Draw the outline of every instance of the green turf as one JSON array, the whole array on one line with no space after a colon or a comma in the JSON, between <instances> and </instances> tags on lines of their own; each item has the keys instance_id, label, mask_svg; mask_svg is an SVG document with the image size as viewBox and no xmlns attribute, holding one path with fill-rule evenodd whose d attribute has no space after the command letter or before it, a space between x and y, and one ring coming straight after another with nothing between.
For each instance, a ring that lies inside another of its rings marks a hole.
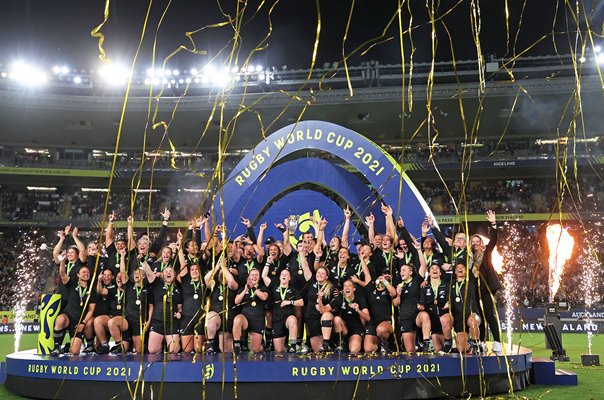
<instances>
[{"instance_id":1,"label":"green turf","mask_svg":"<svg viewBox=\"0 0 604 400\"><path fill-rule=\"evenodd\" d=\"M587 339L585 334L568 334L563 336L563 344L572 361L564 363L556 363L556 367L578 374L579 386L562 387L533 385L526 390L515 393L514 398L528 399L561 400L572 399L576 400L593 399L604 399L604 392L602 388L602 381L604 377L604 366L587 368L580 365L580 355L587 352ZM551 351L545 349L544 334L540 333L536 334L524 333L520 339L518 335L514 335L514 342L516 345L521 338L521 345L533 349L533 357L540 357L547 358L551 355ZM12 353L14 349L13 337L9 335L0 335L0 360L4 361L7 354ZM604 335L596 335L593 339L593 353L601 356L604 362ZM19 349L30 349L36 346L36 335L29 334L23 336ZM0 399L22 399L22 397L11 394L4 386L0 384ZM497 399L511 399L513 396L501 396Z\"/></svg>"}]
</instances>

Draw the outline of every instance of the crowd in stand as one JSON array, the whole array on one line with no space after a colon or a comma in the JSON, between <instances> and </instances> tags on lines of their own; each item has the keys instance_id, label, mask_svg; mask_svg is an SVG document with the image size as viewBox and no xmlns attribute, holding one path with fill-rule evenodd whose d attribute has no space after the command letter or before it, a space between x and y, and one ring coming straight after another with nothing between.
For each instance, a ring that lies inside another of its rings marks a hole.
<instances>
[{"instance_id":1,"label":"crowd in stand","mask_svg":"<svg viewBox=\"0 0 604 400\"><path fill-rule=\"evenodd\" d=\"M60 187L56 192L43 192L0 188L0 220L72 220L76 221L101 219L103 214L106 192L82 192ZM475 183L469 184L465 189L465 196L468 214L476 214L485 209L492 209L499 213L545 213L557 209L557 188L555 182L541 179L525 179ZM171 209L175 220L186 220L189 215L193 215L206 196L205 192L171 192L161 190L154 193L140 193L135 197L134 216L136 220L147 220L148 214L149 195L151 199L151 215L157 215L165 206ZM456 215L455 203L461 212L465 211L459 205L464 191L458 183L448 185L448 189L437 183L419 183L418 189L436 215ZM574 205L568 193L563 204L563 212L597 212L601 203L604 199L604 183L596 180L581 181L582 197L580 203L577 196ZM130 193L116 189L111 194L109 207L123 209L123 204L130 204ZM574 185L569 183L575 195Z\"/></svg>"}]
</instances>

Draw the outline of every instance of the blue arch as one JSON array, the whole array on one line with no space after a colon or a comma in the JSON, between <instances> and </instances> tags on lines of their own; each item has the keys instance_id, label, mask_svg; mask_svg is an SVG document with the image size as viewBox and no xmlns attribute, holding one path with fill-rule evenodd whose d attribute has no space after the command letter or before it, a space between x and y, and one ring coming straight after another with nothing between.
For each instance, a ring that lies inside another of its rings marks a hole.
<instances>
[{"instance_id":1,"label":"blue arch","mask_svg":"<svg viewBox=\"0 0 604 400\"><path fill-rule=\"evenodd\" d=\"M217 194L214 206L216 215L220 214L221 200L227 226L236 226L241 212L241 201L250 188L272 187L275 183L270 172L275 163L298 151L313 149L325 151L343 159L365 177L377 194L387 203L391 205L395 213L403 216L407 225L415 227L420 225L425 215L432 213L417 189L395 160L386 152L369 139L349 129L332 123L321 121L303 121L280 129L261 142L241 160L228 177L224 186ZM337 187L342 177L335 174L325 174L324 181L329 187ZM358 204L358 196L348 195L344 199L358 210L364 210L363 204ZM256 215L249 214L246 218L255 219ZM281 175L282 179L288 179L286 173Z\"/></svg>"}]
</instances>

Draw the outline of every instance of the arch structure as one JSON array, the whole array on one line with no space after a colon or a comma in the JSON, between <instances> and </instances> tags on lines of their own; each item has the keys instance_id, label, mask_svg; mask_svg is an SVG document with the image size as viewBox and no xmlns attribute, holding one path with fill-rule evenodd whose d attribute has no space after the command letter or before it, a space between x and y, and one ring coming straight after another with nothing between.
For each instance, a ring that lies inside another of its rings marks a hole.
<instances>
[{"instance_id":1,"label":"arch structure","mask_svg":"<svg viewBox=\"0 0 604 400\"><path fill-rule=\"evenodd\" d=\"M413 234L420 236L419 228L425 216L432 213L418 190L393 157L374 142L354 131L329 122L309 120L281 128L262 141L243 158L227 178L224 185L215 198L214 214L219 224L223 215L227 227L235 229L230 233L233 237L246 232L240 221L242 215L258 224L266 216L275 216L271 209L278 206L283 219L290 215L320 215L337 222L330 225L332 234L336 233L335 225L344 219L340 211L334 211L334 198L341 208L346 204L362 221L371 212L375 217L377 231L383 231L385 224L380 208L380 202L389 204L396 215L401 215ZM325 159L309 157L302 153L310 151L323 152L340 159L351 168L345 168ZM266 236L282 237L272 223L282 219L269 221ZM322 196L308 197L308 187L313 187L322 192ZM359 236L357 231L351 227L352 240ZM288 201L285 205L281 198L286 196ZM297 187L304 195L296 195ZM327 215L322 209L331 210Z\"/></svg>"}]
</instances>

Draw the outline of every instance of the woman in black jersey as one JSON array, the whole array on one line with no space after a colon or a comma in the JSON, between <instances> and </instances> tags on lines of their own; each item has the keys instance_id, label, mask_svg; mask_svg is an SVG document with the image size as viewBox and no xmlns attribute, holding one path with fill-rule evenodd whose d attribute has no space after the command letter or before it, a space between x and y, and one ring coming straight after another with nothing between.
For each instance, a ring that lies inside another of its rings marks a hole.
<instances>
[{"instance_id":1,"label":"woman in black jersey","mask_svg":"<svg viewBox=\"0 0 604 400\"><path fill-rule=\"evenodd\" d=\"M350 352L356 354L362 350L363 338L365 331L364 325L370 321L370 315L365 298L355 293L356 289L355 285L351 279L344 281L339 316L334 317L333 327L336 333L341 333L346 339L346 343Z\"/></svg>"},{"instance_id":2,"label":"woman in black jersey","mask_svg":"<svg viewBox=\"0 0 604 400\"><path fill-rule=\"evenodd\" d=\"M307 327L307 333L310 338L311 346L314 352L324 352L329 351L329 343L331 336L333 324L333 313L337 308L341 299L336 294L335 288L328 278L329 272L326 267L320 266L313 277L311 270L305 271L305 277L308 282L307 290L305 319Z\"/></svg>"},{"instance_id":3,"label":"woman in black jersey","mask_svg":"<svg viewBox=\"0 0 604 400\"><path fill-rule=\"evenodd\" d=\"M426 262L424 258L420 257L420 270L416 273L411 265L406 265L401 266L400 273L402 282L397 287L397 296L393 301L394 306L399 308L399 320L403 346L405 351L411 353L415 352L416 326L421 286L426 268Z\"/></svg>"},{"instance_id":4,"label":"woman in black jersey","mask_svg":"<svg viewBox=\"0 0 604 400\"><path fill-rule=\"evenodd\" d=\"M205 313L204 309L206 288L200 274L200 267L196 264L185 265L184 260L184 253L179 250L179 256L183 265L182 269L177 277L182 286L183 300L183 317L181 320L181 338L182 348L184 352L200 352L204 341Z\"/></svg>"},{"instance_id":5,"label":"woman in black jersey","mask_svg":"<svg viewBox=\"0 0 604 400\"><path fill-rule=\"evenodd\" d=\"M147 262L141 259L141 265L144 270L149 283L154 305L150 330L148 347L149 353L159 353L162 349L164 339L165 339L168 352L173 353L178 353L180 349L179 339L180 321L182 317L182 291L181 286L176 280L175 273L172 267L168 266L163 272L162 279L158 279Z\"/></svg>"},{"instance_id":6,"label":"woman in black jersey","mask_svg":"<svg viewBox=\"0 0 604 400\"><path fill-rule=\"evenodd\" d=\"M234 349L235 353L241 353L241 338L244 331L249 333L251 341L251 349L254 353L258 353L262 351L262 343L265 326L264 305L269 297L268 291L265 287L259 286L260 274L258 270L253 269L249 273L246 286L239 289L239 292L235 298L235 304L241 305L241 314L237 315L233 322L233 333Z\"/></svg>"},{"instance_id":7,"label":"woman in black jersey","mask_svg":"<svg viewBox=\"0 0 604 400\"><path fill-rule=\"evenodd\" d=\"M206 319L207 342L204 351L208 354L216 353L220 350L227 353L232 352L232 331L235 312L234 308L238 285L237 281L221 257L212 269L207 272L204 277L204 281L207 287L210 291L210 307ZM219 342L217 346L215 339L217 334L219 334Z\"/></svg>"},{"instance_id":8,"label":"woman in black jersey","mask_svg":"<svg viewBox=\"0 0 604 400\"><path fill-rule=\"evenodd\" d=\"M64 257L60 264L59 270L61 281L65 287L66 305L61 314L56 317L54 328L54 335L55 347L51 355L58 355L64 336L64 330L69 329L70 337L72 338L71 349L71 353L75 355L79 354L84 334L84 328L87 322L92 319L95 306L95 301L94 296L91 296L90 283L90 270L84 265L80 267L75 277L71 278L67 273L65 265L67 261Z\"/></svg>"},{"instance_id":9,"label":"woman in black jersey","mask_svg":"<svg viewBox=\"0 0 604 400\"><path fill-rule=\"evenodd\" d=\"M429 274L430 278L427 285L422 288L420 295L418 321L417 325L422 329L423 338L422 347L422 351L428 351L429 343L431 334L433 344L436 352L442 351L447 352L451 351L452 341L452 323L451 316L449 312L449 281L441 281L441 268L439 264L434 264L430 267Z\"/></svg>"},{"instance_id":10,"label":"woman in black jersey","mask_svg":"<svg viewBox=\"0 0 604 400\"><path fill-rule=\"evenodd\" d=\"M122 336L121 332L127 330L128 326L123 315L125 304L125 293L122 286L121 275L117 276L115 283L110 281L109 285L106 284L105 276L112 275L111 270L108 269L103 272L98 281L96 290L99 297L106 299L107 305L105 314L95 317L94 322L94 327L95 333L100 345L97 351L99 354L116 353L122 352L121 340ZM108 344L108 339L107 332L108 330L115 341L116 346L110 350ZM128 350L127 344L123 350Z\"/></svg>"},{"instance_id":11,"label":"woman in black jersey","mask_svg":"<svg viewBox=\"0 0 604 400\"><path fill-rule=\"evenodd\" d=\"M471 350L476 353L479 352L478 343L480 319L479 314L478 303L476 300L476 279L472 273L466 275L466 268L465 264L460 262L456 264L454 272L455 276L451 283L449 299L450 306L453 319L453 328L456 333L456 348L461 353L465 353ZM468 342L468 333L470 338Z\"/></svg>"},{"instance_id":12,"label":"woman in black jersey","mask_svg":"<svg viewBox=\"0 0 604 400\"><path fill-rule=\"evenodd\" d=\"M355 274L355 270L353 266L349 264L349 258L350 258L348 249L341 247L337 252L337 260L331 268L330 273L329 279L336 287L340 291L343 289L343 285L345 281L352 278Z\"/></svg>"},{"instance_id":13,"label":"woman in black jersey","mask_svg":"<svg viewBox=\"0 0 604 400\"><path fill-rule=\"evenodd\" d=\"M149 294L148 287L144 281L145 275L143 269L135 269L132 273L132 278L131 280L126 271L126 263L124 262L126 253L125 249L121 249L122 256L120 262L120 274L125 294L125 325L129 336L132 341L132 349L137 353L141 354L143 350L144 336L150 327L151 323L151 317L153 313L153 302L149 300Z\"/></svg>"},{"instance_id":14,"label":"woman in black jersey","mask_svg":"<svg viewBox=\"0 0 604 400\"><path fill-rule=\"evenodd\" d=\"M364 345L364 350L367 354L375 352L379 349L381 353L388 354L388 341L390 336L393 332L392 320L393 310L393 301L397 296L396 290L390 282L390 276L386 275L382 275L374 282L370 282L365 288L369 311L371 318L365 330Z\"/></svg>"},{"instance_id":15,"label":"woman in black jersey","mask_svg":"<svg viewBox=\"0 0 604 400\"><path fill-rule=\"evenodd\" d=\"M289 342L286 350L291 353L296 353L296 344L298 332L298 322L295 313L295 307L302 307L304 303L298 290L290 285L291 279L291 274L289 270L282 270L280 274L278 284L271 284L271 280L263 273L262 277L265 284L269 289L269 300L272 305L272 316L273 342L275 351L281 353L285 351L285 343L286 333L289 332Z\"/></svg>"}]
</instances>

